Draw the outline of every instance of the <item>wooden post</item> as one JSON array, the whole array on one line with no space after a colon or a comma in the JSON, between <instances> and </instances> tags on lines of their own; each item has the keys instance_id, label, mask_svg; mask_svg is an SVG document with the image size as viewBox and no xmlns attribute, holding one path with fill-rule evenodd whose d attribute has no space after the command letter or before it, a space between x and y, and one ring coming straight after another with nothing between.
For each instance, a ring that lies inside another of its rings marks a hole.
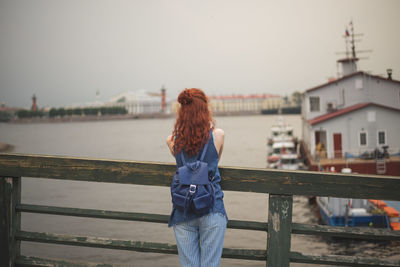
<instances>
[{"instance_id":1,"label":"wooden post","mask_svg":"<svg viewBox=\"0 0 400 267\"><path fill-rule=\"evenodd\" d=\"M19 213L15 212L16 205L20 203L21 197L21 178L0 177L0 248L0 266L5 266L14 267L15 258L20 254L20 241L15 241L15 236L16 232L20 230L21 224L21 218Z\"/></svg>"},{"instance_id":2,"label":"wooden post","mask_svg":"<svg viewBox=\"0 0 400 267\"><path fill-rule=\"evenodd\" d=\"M267 267L289 267L290 265L291 230L293 197L290 195L278 195L270 194L269 197L268 229L267 250Z\"/></svg>"},{"instance_id":3,"label":"wooden post","mask_svg":"<svg viewBox=\"0 0 400 267\"><path fill-rule=\"evenodd\" d=\"M21 241L15 239L16 233L16 232L21 230L21 214L20 212L16 212L16 206L20 204L21 204L21 185L22 181L21 177L14 177L12 178L13 182L13 194L12 192L13 197L12 214L13 214L12 225L13 233L12 237L13 259L15 262L16 257L20 255L20 251Z\"/></svg>"}]
</instances>

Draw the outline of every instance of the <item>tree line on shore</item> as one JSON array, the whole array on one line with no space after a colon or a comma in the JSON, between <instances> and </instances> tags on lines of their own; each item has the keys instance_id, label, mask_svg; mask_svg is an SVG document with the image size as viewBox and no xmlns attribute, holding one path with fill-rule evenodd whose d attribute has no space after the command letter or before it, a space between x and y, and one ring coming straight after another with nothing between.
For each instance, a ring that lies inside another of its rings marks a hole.
<instances>
[{"instance_id":1,"label":"tree line on shore","mask_svg":"<svg viewBox=\"0 0 400 267\"><path fill-rule=\"evenodd\" d=\"M31 110L17 110L16 114L18 118L26 118L45 117L56 118L54 117L75 116L100 115L100 116L104 115L108 115L127 114L127 110L125 107L117 106L112 106L110 107L96 107L74 108L51 108L48 112L43 110L39 110L35 111Z\"/></svg>"}]
</instances>

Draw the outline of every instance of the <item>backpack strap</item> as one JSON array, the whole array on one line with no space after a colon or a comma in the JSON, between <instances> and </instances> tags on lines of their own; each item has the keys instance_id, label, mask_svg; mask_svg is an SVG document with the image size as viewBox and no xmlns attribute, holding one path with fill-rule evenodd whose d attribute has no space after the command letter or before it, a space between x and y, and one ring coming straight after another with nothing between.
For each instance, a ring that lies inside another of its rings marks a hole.
<instances>
[{"instance_id":1,"label":"backpack strap","mask_svg":"<svg viewBox=\"0 0 400 267\"><path fill-rule=\"evenodd\" d=\"M200 161L203 161L204 158L209 144L209 140L205 145L203 149L202 155L201 156Z\"/></svg>"},{"instance_id":2,"label":"backpack strap","mask_svg":"<svg viewBox=\"0 0 400 267\"><path fill-rule=\"evenodd\" d=\"M185 158L184 160L183 149L180 153L182 163L183 163L184 166L186 163Z\"/></svg>"},{"instance_id":3,"label":"backpack strap","mask_svg":"<svg viewBox=\"0 0 400 267\"><path fill-rule=\"evenodd\" d=\"M203 149L202 155L201 156L200 161L203 161L204 158L209 144L211 139L213 139L213 133L212 129L210 129L209 134L209 139L205 145Z\"/></svg>"},{"instance_id":4,"label":"backpack strap","mask_svg":"<svg viewBox=\"0 0 400 267\"><path fill-rule=\"evenodd\" d=\"M200 159L200 161L203 161L204 158L207 150L208 149L209 141L211 140L208 140L208 141L204 146ZM184 158L183 151L183 149L180 154L183 165L184 164L185 166L186 162ZM212 132L210 129L210 137L212 138L211 136Z\"/></svg>"}]
</instances>

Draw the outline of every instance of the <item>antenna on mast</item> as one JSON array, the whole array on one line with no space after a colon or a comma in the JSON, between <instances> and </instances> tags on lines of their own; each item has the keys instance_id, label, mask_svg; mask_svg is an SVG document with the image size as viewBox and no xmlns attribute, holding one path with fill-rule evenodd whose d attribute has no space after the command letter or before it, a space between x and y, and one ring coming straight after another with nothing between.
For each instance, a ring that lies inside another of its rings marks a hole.
<instances>
[{"instance_id":1,"label":"antenna on mast","mask_svg":"<svg viewBox=\"0 0 400 267\"><path fill-rule=\"evenodd\" d=\"M354 40L354 30L353 21L351 20L349 24L350 25L351 37L351 41L352 57L355 58L356 58L356 54Z\"/></svg>"},{"instance_id":2,"label":"antenna on mast","mask_svg":"<svg viewBox=\"0 0 400 267\"><path fill-rule=\"evenodd\" d=\"M357 71L357 65L356 63L360 58L357 57L357 53L361 53L372 52L372 50L356 50L355 46L355 42L359 42L362 40L360 39L355 39L355 37L359 37L363 36L363 34L359 34L354 32L354 28L353 21L351 20L348 26L346 26L344 38L345 39L345 43L346 51L344 52L338 52L335 54L345 54L345 58L340 59L336 62L341 63L342 71L342 76L344 76L348 75Z\"/></svg>"},{"instance_id":3,"label":"antenna on mast","mask_svg":"<svg viewBox=\"0 0 400 267\"><path fill-rule=\"evenodd\" d=\"M350 30L346 27L345 31L345 35L343 36L345 39L345 43L346 51L344 52L336 52L336 54L345 54L347 59L356 59L357 57L357 53L373 52L371 51L373 50L360 50L356 51L355 46L355 42L359 42L362 40L360 39L355 39L355 37L360 37L364 35L361 33L354 33L354 28L353 23L351 20L349 24ZM350 48L349 50L349 46L350 44Z\"/></svg>"},{"instance_id":4,"label":"antenna on mast","mask_svg":"<svg viewBox=\"0 0 400 267\"><path fill-rule=\"evenodd\" d=\"M345 39L345 46L346 50L345 55L346 53L346 58L349 58L349 54L348 43L348 38L350 35L349 31L348 30L346 26L346 28L344 37Z\"/></svg>"}]
</instances>

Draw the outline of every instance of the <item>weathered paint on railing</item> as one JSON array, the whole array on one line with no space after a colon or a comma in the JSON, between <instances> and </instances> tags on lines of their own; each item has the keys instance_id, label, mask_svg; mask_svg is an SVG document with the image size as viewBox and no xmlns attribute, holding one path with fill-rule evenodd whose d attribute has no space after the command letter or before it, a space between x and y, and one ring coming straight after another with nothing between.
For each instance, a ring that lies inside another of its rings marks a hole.
<instances>
[{"instance_id":1,"label":"weathered paint on railing","mask_svg":"<svg viewBox=\"0 0 400 267\"><path fill-rule=\"evenodd\" d=\"M284 266L290 266L290 255L291 237L293 196L270 194L269 197L268 229L267 256L268 260L267 263L267 267Z\"/></svg>"},{"instance_id":2,"label":"weathered paint on railing","mask_svg":"<svg viewBox=\"0 0 400 267\"><path fill-rule=\"evenodd\" d=\"M15 238L16 234L21 228L21 216L19 212L15 212L16 206L20 204L21 196L21 178L0 177L0 249L0 266L14 266L14 262L17 256L20 255L20 241Z\"/></svg>"},{"instance_id":3,"label":"weathered paint on railing","mask_svg":"<svg viewBox=\"0 0 400 267\"><path fill-rule=\"evenodd\" d=\"M16 212L23 212L58 215L94 218L119 220L138 221L167 224L168 222L169 215L158 214L140 213L102 210L47 206L37 205L21 204L16 207ZM297 223L292 223L292 234L315 235L357 239L385 240L400 241L400 232L387 231L386 229L365 228L351 227L347 228L341 227L334 227L322 225L312 225ZM268 223L262 222L249 221L229 220L228 224L228 228L235 229L241 229L261 231L268 231Z\"/></svg>"},{"instance_id":4,"label":"weathered paint on railing","mask_svg":"<svg viewBox=\"0 0 400 267\"><path fill-rule=\"evenodd\" d=\"M267 169L229 167L221 167L220 172L223 179L221 185L225 190L292 195L304 195L383 199L390 200L400 200L400 177L388 176L325 173L301 171L286 171ZM176 170L175 164L116 160L105 160L69 157L33 155L5 154L0 154L0 175L8 177L39 177L43 178L116 183L123 183L147 185L169 186L173 175Z\"/></svg>"},{"instance_id":5,"label":"weathered paint on railing","mask_svg":"<svg viewBox=\"0 0 400 267\"><path fill-rule=\"evenodd\" d=\"M117 240L97 237L64 235L20 231L20 213L25 212L71 216L163 223L167 223L168 215L125 212L20 204L20 177L34 177L85 181L169 186L171 179L176 167L172 164L130 161L124 161L13 154L0 154L0 215L4 215L0 221L0 245L7 248L0 251L0 266L98 266L95 264L67 263L63 261L48 260L21 256L19 250L20 241L40 242L151 252L177 254L175 245L126 240ZM266 193L270 193L268 223L260 222L229 220L228 228L264 231L268 232L267 250L237 249L224 248L222 257L230 258L267 261L267 266L289 266L289 262L296 262L350 266L400 266L400 262L372 258L329 255L307 255L290 251L291 234L307 234L378 240L393 240L400 241L400 233L381 229L330 227L326 226L292 223L292 195L309 195L400 200L400 177L392 177L357 175L345 175L323 173L220 167L223 179L222 186L224 190Z\"/></svg>"}]
</instances>

